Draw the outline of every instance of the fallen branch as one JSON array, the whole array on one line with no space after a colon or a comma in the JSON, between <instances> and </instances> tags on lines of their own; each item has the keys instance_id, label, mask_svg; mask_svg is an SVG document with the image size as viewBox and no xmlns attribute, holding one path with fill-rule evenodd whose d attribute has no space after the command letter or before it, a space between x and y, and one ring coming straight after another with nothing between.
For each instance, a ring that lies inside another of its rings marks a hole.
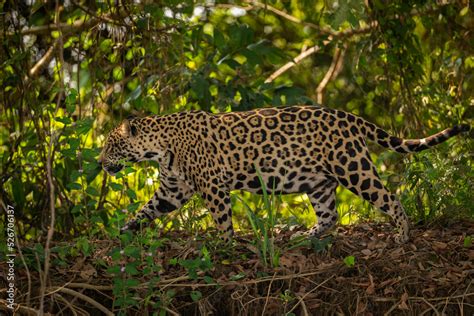
<instances>
[{"instance_id":1,"label":"fallen branch","mask_svg":"<svg viewBox=\"0 0 474 316\"><path fill-rule=\"evenodd\" d=\"M46 295L50 295L59 292L73 296L86 302L103 312L103 313L107 315L112 316L115 314L109 310L104 306L90 297L76 291L63 287L53 287L47 289L51 291L48 293L46 293Z\"/></svg>"},{"instance_id":2,"label":"fallen branch","mask_svg":"<svg viewBox=\"0 0 474 316\"><path fill-rule=\"evenodd\" d=\"M100 291L112 290L114 287L111 285L97 285L85 283L67 283L65 286L69 288L76 288L93 290Z\"/></svg>"},{"instance_id":3,"label":"fallen branch","mask_svg":"<svg viewBox=\"0 0 474 316\"><path fill-rule=\"evenodd\" d=\"M330 280L335 276L333 275L330 276L330 277L320 283L315 287L311 290L305 293L293 307L286 313L289 314L294 310L295 310L298 305L302 304L303 307L304 305L304 309L306 309L304 303L304 299L310 294L319 288ZM308 312L304 313L307 314L307 313Z\"/></svg>"},{"instance_id":4,"label":"fallen branch","mask_svg":"<svg viewBox=\"0 0 474 316\"><path fill-rule=\"evenodd\" d=\"M270 296L271 290L272 285L276 275L276 271L273 275L272 279L269 284L267 293L265 303L263 308L262 315L265 314L266 307L267 307Z\"/></svg>"},{"instance_id":5,"label":"fallen branch","mask_svg":"<svg viewBox=\"0 0 474 316\"><path fill-rule=\"evenodd\" d=\"M17 313L18 311L20 315L30 315L37 316L39 313L39 311L30 307L29 307L15 303L14 305L15 307L13 314ZM12 312L12 310L11 309L7 307L9 303L5 300L4 299L0 299L0 310L3 310L8 312Z\"/></svg>"},{"instance_id":6,"label":"fallen branch","mask_svg":"<svg viewBox=\"0 0 474 316\"><path fill-rule=\"evenodd\" d=\"M61 295L57 293L55 293L54 296L64 303L66 307L63 307L58 313L58 314L62 314L67 306L68 309L72 312L73 316L77 316L77 313L74 306L66 299Z\"/></svg>"}]
</instances>

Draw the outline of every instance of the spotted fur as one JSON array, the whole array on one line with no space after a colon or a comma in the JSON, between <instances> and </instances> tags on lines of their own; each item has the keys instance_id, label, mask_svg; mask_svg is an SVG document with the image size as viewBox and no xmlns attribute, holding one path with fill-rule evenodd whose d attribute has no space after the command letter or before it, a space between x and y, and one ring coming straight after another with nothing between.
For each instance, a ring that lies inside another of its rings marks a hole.
<instances>
[{"instance_id":1,"label":"spotted fur","mask_svg":"<svg viewBox=\"0 0 474 316\"><path fill-rule=\"evenodd\" d=\"M160 186L151 199L123 229L136 230L143 219L148 219L145 223L181 207L195 192L202 195L223 238L228 240L233 233L230 190L241 190L263 193L258 176L259 171L267 187L284 194L293 193L307 193L319 221L305 234L318 236L334 225L337 219L335 196L337 186L341 185L363 198L392 218L399 231L397 242L408 241L409 224L399 200L385 188L370 157L365 140L371 140L384 147L403 153L420 151L438 144L459 133L470 129L467 125L456 126L423 139L404 140L394 136L359 117L346 112L319 107L295 106L282 108L267 108L244 112L237 112L213 115L202 111L185 112L162 116L127 119L109 135L99 160L105 170L112 175L122 169L124 160L135 162L146 160L154 160L160 164Z\"/></svg>"}]
</instances>

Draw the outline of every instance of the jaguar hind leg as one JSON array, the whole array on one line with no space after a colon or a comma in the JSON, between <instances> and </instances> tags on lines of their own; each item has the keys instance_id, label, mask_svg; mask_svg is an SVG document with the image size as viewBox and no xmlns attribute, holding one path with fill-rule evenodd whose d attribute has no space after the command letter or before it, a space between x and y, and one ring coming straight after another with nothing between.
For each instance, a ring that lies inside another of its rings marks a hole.
<instances>
[{"instance_id":1,"label":"jaguar hind leg","mask_svg":"<svg viewBox=\"0 0 474 316\"><path fill-rule=\"evenodd\" d=\"M405 243L409 238L409 222L401 204L397 197L389 192L380 179L374 165L367 151L363 156L357 160L349 161L344 175L339 175L338 179L341 184L370 203L384 213L390 216L394 222L399 232L395 239L396 243Z\"/></svg>"},{"instance_id":2,"label":"jaguar hind leg","mask_svg":"<svg viewBox=\"0 0 474 316\"><path fill-rule=\"evenodd\" d=\"M208 208L215 223L221 238L223 241L228 242L232 239L233 235L232 212L231 206L230 193L219 188L215 186L209 188L203 192L203 198Z\"/></svg>"},{"instance_id":3,"label":"jaguar hind leg","mask_svg":"<svg viewBox=\"0 0 474 316\"><path fill-rule=\"evenodd\" d=\"M308 196L316 214L317 222L312 228L305 232L298 232L293 235L292 238L298 237L304 235L318 237L330 229L336 224L338 217L336 209L336 189L338 184L335 179L327 179L319 184L314 191L308 193Z\"/></svg>"}]
</instances>

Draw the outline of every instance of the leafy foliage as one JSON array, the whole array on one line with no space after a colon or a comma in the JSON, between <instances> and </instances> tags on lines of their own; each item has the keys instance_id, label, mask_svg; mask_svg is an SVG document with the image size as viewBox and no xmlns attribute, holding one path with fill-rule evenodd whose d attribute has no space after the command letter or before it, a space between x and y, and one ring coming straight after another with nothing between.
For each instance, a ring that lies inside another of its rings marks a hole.
<instances>
[{"instance_id":1,"label":"leafy foliage","mask_svg":"<svg viewBox=\"0 0 474 316\"><path fill-rule=\"evenodd\" d=\"M164 314L177 293L173 289L153 292L162 265L151 259L165 240L159 235L183 227L199 240L202 227L212 223L199 197L195 197L182 210L157 223L155 230L145 230L136 237L119 234L118 229L158 188L159 165L150 162L128 167L112 179L102 172L96 160L108 131L130 114L145 115L199 109L215 112L238 111L270 105L313 104L317 102L360 115L400 136L417 138L461 122L471 121L474 111L474 63L473 38L474 12L463 2L433 4L428 1L322 1L205 1L175 0L155 3L52 1L2 2L0 72L0 148L0 196L2 204L15 206L16 234L21 242L34 242L34 246L23 249L27 265L39 271L50 252L43 244L49 227L53 222L56 239L73 239L75 246L57 244L50 249L54 266L65 266L67 260L78 256L89 257L95 250L90 238L119 239L121 244L110 251L111 262L95 262L113 277L114 308L122 315L144 303L137 298L145 296L146 305ZM418 221L438 220L441 215L473 217L473 144L471 139L459 138L430 151L403 158L398 154L375 149L373 157L388 187L400 194L408 213ZM306 197L266 195L262 198L236 192L232 197L237 227L254 232L254 243L264 266L280 266L281 253L273 241L273 231L281 222L313 224L314 214ZM194 279L203 274L208 283L214 282L205 274L216 266L209 251L228 251L206 245L192 256L167 263L184 269ZM374 217L372 210L346 190L339 190L338 200L341 223L348 223L363 216ZM328 248L331 241L329 237L322 240L307 240L292 247L308 246L318 253ZM137 289L137 274L146 273L147 290ZM188 294L193 302L202 300L202 292L195 290ZM287 303L296 299L290 292L280 296ZM343 262L349 267L356 264L352 255ZM245 277L243 271L231 277L233 282ZM467 236L463 243L470 248L471 237Z\"/></svg>"},{"instance_id":2,"label":"leafy foliage","mask_svg":"<svg viewBox=\"0 0 474 316\"><path fill-rule=\"evenodd\" d=\"M167 3L125 4L116 8L105 2L86 5L78 2L59 4L36 2L30 5L11 2L2 4L4 28L0 80L2 84L1 105L1 198L7 204L16 206L19 239L35 239L42 236L48 224L52 198L56 212L55 233L67 236L114 234L112 226L120 223L126 215L137 210L158 185L156 164L148 163L136 169L129 167L113 180L102 173L96 159L104 140L104 134L128 114L161 114L192 109L202 109L214 112L242 110L270 105L312 104L321 99L328 106L353 112L405 136L428 134L472 117L474 55L471 47L473 12L460 3L437 5L415 1L372 2L367 5L357 0L342 3L322 1L210 4L184 0ZM394 187L401 183L404 202L411 215L421 219L431 219L446 211L472 216L472 159L467 153L472 152L472 141L453 141L432 152L407 158L408 168L402 179L394 175L401 174L400 154L388 153L376 157L378 164L386 169L388 185ZM325 86L320 85L337 58L337 50L343 58ZM338 197L342 210L347 210L352 197L344 190ZM271 74L294 58L296 65L279 75ZM302 59L297 59L300 52L316 46L318 50ZM170 228L182 221L176 216L161 226ZM188 209L192 212L203 208L197 197ZM196 220L206 217L197 213Z\"/></svg>"}]
</instances>

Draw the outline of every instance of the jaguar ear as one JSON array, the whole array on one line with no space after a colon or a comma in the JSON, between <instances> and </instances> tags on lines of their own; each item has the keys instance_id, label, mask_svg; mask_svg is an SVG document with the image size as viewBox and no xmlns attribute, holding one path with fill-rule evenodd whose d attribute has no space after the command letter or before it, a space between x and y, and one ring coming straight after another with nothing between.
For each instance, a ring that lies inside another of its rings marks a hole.
<instances>
[{"instance_id":1,"label":"jaguar ear","mask_svg":"<svg viewBox=\"0 0 474 316\"><path fill-rule=\"evenodd\" d=\"M122 136L127 136L125 137L132 136L136 136L137 134L137 129L136 127L131 125L129 120L127 119L125 119L120 126L120 132Z\"/></svg>"}]
</instances>

